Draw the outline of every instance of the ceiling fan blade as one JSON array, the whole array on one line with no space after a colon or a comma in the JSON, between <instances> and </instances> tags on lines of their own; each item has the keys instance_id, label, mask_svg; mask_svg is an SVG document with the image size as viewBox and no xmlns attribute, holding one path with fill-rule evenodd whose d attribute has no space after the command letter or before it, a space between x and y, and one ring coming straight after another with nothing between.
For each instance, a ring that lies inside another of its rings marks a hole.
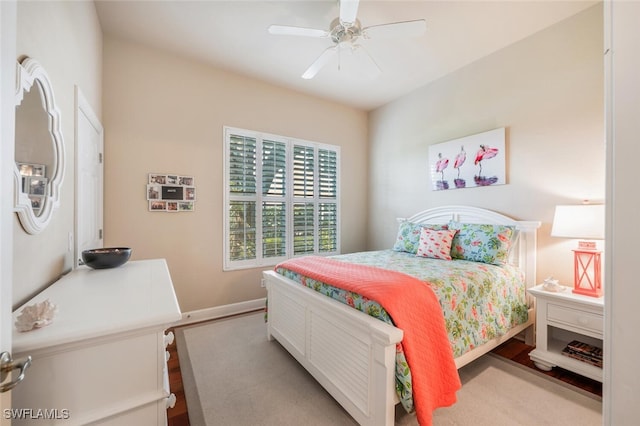
<instances>
[{"instance_id":1,"label":"ceiling fan blade","mask_svg":"<svg viewBox=\"0 0 640 426\"><path fill-rule=\"evenodd\" d=\"M359 59L365 64L366 73L370 78L374 78L378 75L382 73L382 71L378 64L363 46L359 44L355 44L353 48L354 55L363 59Z\"/></svg>"},{"instance_id":2,"label":"ceiling fan blade","mask_svg":"<svg viewBox=\"0 0 640 426\"><path fill-rule=\"evenodd\" d=\"M351 24L355 23L359 4L359 0L339 0L339 9L340 7L339 16L340 22L344 24L346 23Z\"/></svg>"},{"instance_id":3,"label":"ceiling fan blade","mask_svg":"<svg viewBox=\"0 0 640 426\"><path fill-rule=\"evenodd\" d=\"M426 30L426 22L423 18L419 20L405 21L385 24L370 26L362 29L362 31L365 38L377 38L412 37L423 35Z\"/></svg>"},{"instance_id":4,"label":"ceiling fan blade","mask_svg":"<svg viewBox=\"0 0 640 426\"><path fill-rule=\"evenodd\" d=\"M303 79L312 79L327 63L336 53L338 46L336 45L328 48L324 50L320 56L312 63L302 76Z\"/></svg>"},{"instance_id":5,"label":"ceiling fan blade","mask_svg":"<svg viewBox=\"0 0 640 426\"><path fill-rule=\"evenodd\" d=\"M316 29L299 27L291 26L275 25L271 25L267 28L269 33L275 35L286 35L301 36L319 38L329 37L329 32L325 30Z\"/></svg>"}]
</instances>

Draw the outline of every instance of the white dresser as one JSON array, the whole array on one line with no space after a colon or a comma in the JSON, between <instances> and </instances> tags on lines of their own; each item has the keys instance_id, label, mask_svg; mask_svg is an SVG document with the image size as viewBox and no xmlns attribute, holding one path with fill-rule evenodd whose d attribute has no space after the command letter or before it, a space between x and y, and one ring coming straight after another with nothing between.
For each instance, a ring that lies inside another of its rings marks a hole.
<instances>
[{"instance_id":1,"label":"white dresser","mask_svg":"<svg viewBox=\"0 0 640 426\"><path fill-rule=\"evenodd\" d=\"M72 271L25 304L27 305L48 299L58 306L58 312L52 324L37 330L21 333L14 329L13 351L16 358L30 355L33 360L23 382L13 390L13 408L30 410L23 420L14 420L13 424L116 425L165 425L167 421L166 410L172 400L167 379L165 346L172 340L172 336L165 336L165 329L182 317L165 259L153 260L131 261L120 267L112 269L94 270L84 266ZM45 409L49 411L46 416L55 418L44 421L35 417ZM14 321L21 309L14 311Z\"/></svg>"}]
</instances>

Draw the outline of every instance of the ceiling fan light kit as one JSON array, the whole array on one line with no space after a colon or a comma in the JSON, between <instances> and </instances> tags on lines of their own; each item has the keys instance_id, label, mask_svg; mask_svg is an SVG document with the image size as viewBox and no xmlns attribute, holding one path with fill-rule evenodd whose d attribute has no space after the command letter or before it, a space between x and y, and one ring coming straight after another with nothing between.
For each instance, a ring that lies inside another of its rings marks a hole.
<instances>
[{"instance_id":1,"label":"ceiling fan light kit","mask_svg":"<svg viewBox=\"0 0 640 426\"><path fill-rule=\"evenodd\" d=\"M344 50L352 53L362 58L378 73L382 71L375 61L357 40L361 39L388 38L402 36L409 37L423 35L427 27L424 19L383 24L363 28L357 17L359 0L339 0L339 17L331 22L329 31L317 29L280 25L271 25L268 29L269 33L275 35L288 35L318 38L331 38L333 45L324 50L320 55L306 70L302 75L302 79L311 79L316 76L319 71L329 63L334 56ZM339 57L338 68L340 70L340 55Z\"/></svg>"}]
</instances>

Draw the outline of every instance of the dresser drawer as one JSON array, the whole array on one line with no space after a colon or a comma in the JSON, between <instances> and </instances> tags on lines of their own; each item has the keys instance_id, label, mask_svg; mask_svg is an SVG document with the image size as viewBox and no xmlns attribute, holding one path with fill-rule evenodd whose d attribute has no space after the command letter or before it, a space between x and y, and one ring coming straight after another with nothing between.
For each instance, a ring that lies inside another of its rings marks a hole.
<instances>
[{"instance_id":1,"label":"dresser drawer","mask_svg":"<svg viewBox=\"0 0 640 426\"><path fill-rule=\"evenodd\" d=\"M603 316L597 313L587 312L562 306L556 305L549 303L547 309L547 321L555 321L581 328L595 333L602 334L603 332Z\"/></svg>"}]
</instances>

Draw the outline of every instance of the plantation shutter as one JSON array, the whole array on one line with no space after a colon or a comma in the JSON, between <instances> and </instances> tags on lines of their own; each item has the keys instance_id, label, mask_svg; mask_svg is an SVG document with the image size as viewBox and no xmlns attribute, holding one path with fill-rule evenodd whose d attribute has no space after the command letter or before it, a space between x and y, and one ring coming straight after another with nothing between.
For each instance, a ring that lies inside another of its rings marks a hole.
<instances>
[{"instance_id":1,"label":"plantation shutter","mask_svg":"<svg viewBox=\"0 0 640 426\"><path fill-rule=\"evenodd\" d=\"M229 210L229 223L230 233L229 238L230 260L235 261L255 259L256 255L255 249L256 245L256 219L255 202L230 201Z\"/></svg>"},{"instance_id":2,"label":"plantation shutter","mask_svg":"<svg viewBox=\"0 0 640 426\"><path fill-rule=\"evenodd\" d=\"M318 251L322 253L328 253L337 251L338 242L337 215L337 179L338 171L337 154L335 150L322 149L318 149L319 171L319 196L321 200L318 205Z\"/></svg>"},{"instance_id":3,"label":"plantation shutter","mask_svg":"<svg viewBox=\"0 0 640 426\"><path fill-rule=\"evenodd\" d=\"M332 146L244 130L225 127L225 204L228 210L225 216L224 270L272 265L290 257L318 253L336 255L339 251L339 148Z\"/></svg>"},{"instance_id":4,"label":"plantation shutter","mask_svg":"<svg viewBox=\"0 0 640 426\"><path fill-rule=\"evenodd\" d=\"M283 202L264 202L262 205L262 226L263 230L262 237L262 254L264 258L278 257L286 256L286 204Z\"/></svg>"},{"instance_id":5,"label":"plantation shutter","mask_svg":"<svg viewBox=\"0 0 640 426\"><path fill-rule=\"evenodd\" d=\"M287 164L286 143L264 139L262 143L262 193L263 197L262 210L262 258L276 258L286 256L287 231L286 226L286 178L287 174L286 170Z\"/></svg>"},{"instance_id":6,"label":"plantation shutter","mask_svg":"<svg viewBox=\"0 0 640 426\"><path fill-rule=\"evenodd\" d=\"M256 139L241 136L233 135L230 142L229 163L230 192L238 194L256 194Z\"/></svg>"},{"instance_id":7,"label":"plantation shutter","mask_svg":"<svg viewBox=\"0 0 640 426\"><path fill-rule=\"evenodd\" d=\"M319 203L319 233L318 237L319 243L318 251L322 253L337 252L338 237L337 239L338 232L337 227L337 203Z\"/></svg>"},{"instance_id":8,"label":"plantation shutter","mask_svg":"<svg viewBox=\"0 0 640 426\"><path fill-rule=\"evenodd\" d=\"M309 254L315 252L314 223L314 203L293 203L293 219L294 223L293 227L294 239L293 245L294 251L293 255Z\"/></svg>"},{"instance_id":9,"label":"plantation shutter","mask_svg":"<svg viewBox=\"0 0 640 426\"><path fill-rule=\"evenodd\" d=\"M319 165L319 194L320 198L325 198L336 199L337 189L337 155L335 151L323 149L318 149Z\"/></svg>"},{"instance_id":10,"label":"plantation shutter","mask_svg":"<svg viewBox=\"0 0 640 426\"><path fill-rule=\"evenodd\" d=\"M293 173L294 199L308 199L313 200L315 190L314 186L315 182L315 153L313 147L308 146L294 145L293 152ZM293 232L294 236L293 245L293 254L297 255L315 253L315 211L313 202L295 202L293 205Z\"/></svg>"},{"instance_id":11,"label":"plantation shutter","mask_svg":"<svg viewBox=\"0 0 640 426\"><path fill-rule=\"evenodd\" d=\"M257 142L255 138L236 135L231 135L229 143L228 172L230 200L229 204L228 219L229 239L228 243L229 259L233 261L251 260L256 258L256 162Z\"/></svg>"},{"instance_id":12,"label":"plantation shutter","mask_svg":"<svg viewBox=\"0 0 640 426\"><path fill-rule=\"evenodd\" d=\"M293 152L293 175L294 197L311 198L314 196L314 151L313 147L306 146L294 145Z\"/></svg>"},{"instance_id":13,"label":"plantation shutter","mask_svg":"<svg viewBox=\"0 0 640 426\"><path fill-rule=\"evenodd\" d=\"M286 147L285 143L273 141L264 140L262 144L262 194L266 196L285 196L286 159Z\"/></svg>"}]
</instances>

